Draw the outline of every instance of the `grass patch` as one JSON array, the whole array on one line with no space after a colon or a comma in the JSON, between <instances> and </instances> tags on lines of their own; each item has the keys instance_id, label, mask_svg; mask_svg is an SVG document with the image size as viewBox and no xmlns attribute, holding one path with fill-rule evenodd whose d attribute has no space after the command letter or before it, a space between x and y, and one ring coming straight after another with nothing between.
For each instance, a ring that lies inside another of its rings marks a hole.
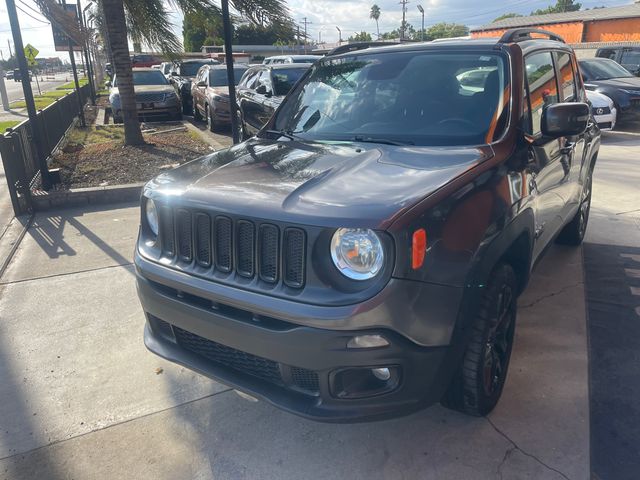
<instances>
[{"instance_id":1,"label":"grass patch","mask_svg":"<svg viewBox=\"0 0 640 480\"><path fill-rule=\"evenodd\" d=\"M70 93L67 91L48 91L50 92L45 92L41 95L34 95L34 101L37 109L42 109L53 103L53 102L58 99ZM26 108L26 104L24 100L20 100L11 104L11 108Z\"/></svg>"},{"instance_id":2,"label":"grass patch","mask_svg":"<svg viewBox=\"0 0 640 480\"><path fill-rule=\"evenodd\" d=\"M72 81L67 83L60 86L56 87L56 90L71 90L75 89L75 83L76 82ZM82 86L88 84L88 78L83 78L79 79L79 85Z\"/></svg>"},{"instance_id":3,"label":"grass patch","mask_svg":"<svg viewBox=\"0 0 640 480\"><path fill-rule=\"evenodd\" d=\"M7 128L12 128L19 124L21 122L19 121L0 121L0 134L1 134L5 132Z\"/></svg>"},{"instance_id":4,"label":"grass patch","mask_svg":"<svg viewBox=\"0 0 640 480\"><path fill-rule=\"evenodd\" d=\"M96 125L91 127L81 128L76 128L69 134L69 144L84 145L99 144L117 141L124 142L124 127L120 125Z\"/></svg>"}]
</instances>

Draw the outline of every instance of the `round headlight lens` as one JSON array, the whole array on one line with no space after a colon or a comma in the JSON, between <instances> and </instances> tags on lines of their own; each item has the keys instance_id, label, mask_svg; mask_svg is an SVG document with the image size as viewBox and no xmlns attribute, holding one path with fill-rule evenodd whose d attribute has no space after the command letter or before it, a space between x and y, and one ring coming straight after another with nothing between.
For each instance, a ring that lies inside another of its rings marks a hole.
<instances>
[{"instance_id":1,"label":"round headlight lens","mask_svg":"<svg viewBox=\"0 0 640 480\"><path fill-rule=\"evenodd\" d=\"M147 199L145 209L147 223L149 227L153 234L157 236L159 231L158 224L158 215L157 210L155 204L152 199Z\"/></svg>"},{"instance_id":2,"label":"round headlight lens","mask_svg":"<svg viewBox=\"0 0 640 480\"><path fill-rule=\"evenodd\" d=\"M340 228L334 233L331 244L331 254L333 262L340 272L347 277L356 280L366 280L374 277L381 270L384 259L384 254L381 242L377 234L369 229Z\"/></svg>"}]
</instances>

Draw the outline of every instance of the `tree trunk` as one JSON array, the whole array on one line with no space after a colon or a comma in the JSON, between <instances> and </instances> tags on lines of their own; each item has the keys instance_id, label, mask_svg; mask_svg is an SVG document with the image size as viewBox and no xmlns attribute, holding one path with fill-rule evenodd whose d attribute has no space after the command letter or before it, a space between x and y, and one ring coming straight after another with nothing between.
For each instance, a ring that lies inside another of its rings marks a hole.
<instances>
[{"instance_id":1,"label":"tree trunk","mask_svg":"<svg viewBox=\"0 0 640 480\"><path fill-rule=\"evenodd\" d=\"M378 21L376 18L377 37L377 40L380 40L379 26Z\"/></svg>"},{"instance_id":2,"label":"tree trunk","mask_svg":"<svg viewBox=\"0 0 640 480\"><path fill-rule=\"evenodd\" d=\"M123 2L122 0L102 0L102 4L108 39L112 56L112 67L116 75L124 124L125 145L140 145L144 143L138 118L133 82L132 69L128 45L128 37Z\"/></svg>"}]
</instances>

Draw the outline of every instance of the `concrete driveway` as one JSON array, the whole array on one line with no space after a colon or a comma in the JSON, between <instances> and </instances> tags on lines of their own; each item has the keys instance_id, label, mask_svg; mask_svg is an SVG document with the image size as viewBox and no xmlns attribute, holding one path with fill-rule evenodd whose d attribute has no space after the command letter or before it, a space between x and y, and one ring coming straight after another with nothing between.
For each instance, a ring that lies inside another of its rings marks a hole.
<instances>
[{"instance_id":1,"label":"concrete driveway","mask_svg":"<svg viewBox=\"0 0 640 480\"><path fill-rule=\"evenodd\" d=\"M135 294L132 254L139 216L137 206L120 205L101 211L72 210L37 216L0 282L0 479L44 478L63 479L123 478L148 479L298 479L303 478L424 479L585 479L590 477L589 426L589 374L582 250L553 246L538 268L520 303L516 341L508 380L501 402L489 418L470 418L436 406L408 417L376 423L349 425L319 424L284 413L266 404L245 401L225 387L148 353L142 343L143 316ZM616 183L606 159L618 157L623 147L640 153L640 137L624 137L621 144L603 147L596 182L601 174ZM607 189L596 188L594 210L610 201ZM599 242L614 234L598 230Z\"/></svg>"}]
</instances>

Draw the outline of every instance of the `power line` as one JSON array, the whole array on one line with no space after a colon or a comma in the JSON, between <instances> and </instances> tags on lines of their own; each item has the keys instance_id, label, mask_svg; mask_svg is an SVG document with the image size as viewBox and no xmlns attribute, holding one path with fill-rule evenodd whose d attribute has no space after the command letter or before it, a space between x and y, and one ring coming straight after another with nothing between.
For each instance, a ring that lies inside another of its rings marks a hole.
<instances>
[{"instance_id":1,"label":"power line","mask_svg":"<svg viewBox=\"0 0 640 480\"><path fill-rule=\"evenodd\" d=\"M32 6L21 0L18 0L18 4L19 3L24 7L28 8L29 9L33 12L45 18L41 11L38 10Z\"/></svg>"},{"instance_id":2,"label":"power line","mask_svg":"<svg viewBox=\"0 0 640 480\"><path fill-rule=\"evenodd\" d=\"M46 23L47 25L51 24L47 21L44 21L37 18L27 12L20 7L21 6L16 5L16 8L24 14L31 18L32 19L41 23Z\"/></svg>"}]
</instances>

